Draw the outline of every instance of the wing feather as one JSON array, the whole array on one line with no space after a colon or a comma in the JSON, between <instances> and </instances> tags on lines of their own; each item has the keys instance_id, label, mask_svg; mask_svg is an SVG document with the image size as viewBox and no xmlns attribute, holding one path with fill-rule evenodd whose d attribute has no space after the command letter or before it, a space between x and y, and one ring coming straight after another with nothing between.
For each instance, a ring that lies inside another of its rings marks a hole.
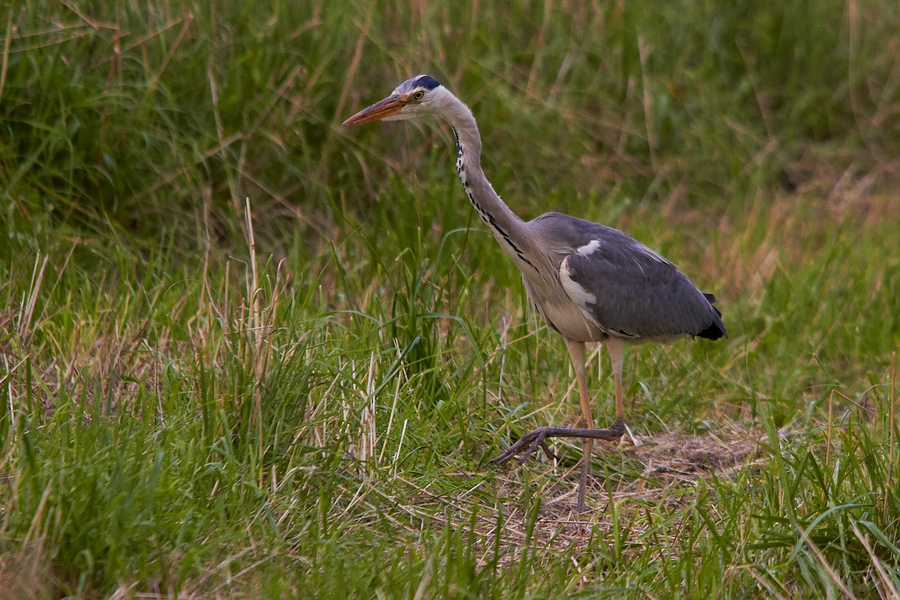
<instances>
[{"instance_id":1,"label":"wing feather","mask_svg":"<svg viewBox=\"0 0 900 600\"><path fill-rule=\"evenodd\" d=\"M636 240L617 230L557 213L550 213L532 222L548 230L548 238L568 240L570 249L561 263L570 282L569 287L577 286L582 292L574 295L567 289L568 296L592 317L601 328L611 333L634 338L659 338L683 335L717 338L726 334L719 312L712 304L714 297L708 298L674 265Z\"/></svg>"}]
</instances>

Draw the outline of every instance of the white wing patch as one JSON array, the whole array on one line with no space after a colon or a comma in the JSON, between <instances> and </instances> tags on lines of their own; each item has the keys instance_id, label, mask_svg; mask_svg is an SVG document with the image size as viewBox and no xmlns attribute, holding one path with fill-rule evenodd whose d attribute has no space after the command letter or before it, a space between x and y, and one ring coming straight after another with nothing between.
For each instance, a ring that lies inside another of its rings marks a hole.
<instances>
[{"instance_id":1,"label":"white wing patch","mask_svg":"<svg viewBox=\"0 0 900 600\"><path fill-rule=\"evenodd\" d=\"M599 248L601 244L599 240L592 240L587 244L576 249L576 252L581 255L586 257L593 253Z\"/></svg>"},{"instance_id":2,"label":"white wing patch","mask_svg":"<svg viewBox=\"0 0 900 600\"><path fill-rule=\"evenodd\" d=\"M601 340L602 329L593 316L589 305L596 304L596 296L573 280L568 267L568 257L561 262L559 273L559 280L566 298L560 298L554 302L545 302L542 308L546 316L565 337L575 340L590 342Z\"/></svg>"},{"instance_id":3,"label":"white wing patch","mask_svg":"<svg viewBox=\"0 0 900 600\"><path fill-rule=\"evenodd\" d=\"M563 260L560 266L560 281L565 292L573 302L581 308L587 308L588 304L595 304L597 299L595 295L584 288L572 279L568 266L568 258ZM583 248L596 244L599 246L599 242L593 241ZM591 251L596 248L595 246Z\"/></svg>"}]
</instances>

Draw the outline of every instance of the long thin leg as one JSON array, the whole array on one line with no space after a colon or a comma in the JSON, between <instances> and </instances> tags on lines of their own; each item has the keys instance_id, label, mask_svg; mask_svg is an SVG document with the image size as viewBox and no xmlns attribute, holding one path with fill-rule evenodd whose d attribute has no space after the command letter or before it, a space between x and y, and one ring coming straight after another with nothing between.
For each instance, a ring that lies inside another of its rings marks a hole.
<instances>
[{"instance_id":1,"label":"long thin leg","mask_svg":"<svg viewBox=\"0 0 900 600\"><path fill-rule=\"evenodd\" d=\"M585 343L566 339L567 347L573 363L579 388L580 402L585 428L593 430L593 424L590 403L585 374ZM582 512L585 492L590 471L590 460L593 444L593 438L584 438L583 457L578 495L577 511Z\"/></svg>"},{"instance_id":2,"label":"long thin leg","mask_svg":"<svg viewBox=\"0 0 900 600\"><path fill-rule=\"evenodd\" d=\"M624 407L622 383L622 375L624 352L624 343L622 339L611 337L604 342L609 353L612 365L612 369L614 374L616 402L616 423L622 422L624 426Z\"/></svg>"},{"instance_id":3,"label":"long thin leg","mask_svg":"<svg viewBox=\"0 0 900 600\"><path fill-rule=\"evenodd\" d=\"M498 457L491 461L491 464L502 464L521 454L518 462L520 466L539 446L549 455L545 440L552 437L563 437L582 438L585 442L581 478L578 497L578 512L582 510L586 485L590 467L590 456L593 440L598 439L612 441L620 438L625 432L623 392L621 382L623 362L624 344L621 339L611 338L604 342L610 354L615 378L616 394L616 420L608 429L593 429L591 413L584 369L584 343L565 340L574 364L579 386L581 405L586 428L566 428L542 427L524 435Z\"/></svg>"}]
</instances>

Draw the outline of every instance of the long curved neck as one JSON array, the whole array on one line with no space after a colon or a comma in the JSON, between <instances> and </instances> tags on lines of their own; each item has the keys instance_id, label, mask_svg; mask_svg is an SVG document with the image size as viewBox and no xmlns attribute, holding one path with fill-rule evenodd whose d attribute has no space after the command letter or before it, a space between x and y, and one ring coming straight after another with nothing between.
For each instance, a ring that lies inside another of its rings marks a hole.
<instances>
[{"instance_id":1,"label":"long curved neck","mask_svg":"<svg viewBox=\"0 0 900 600\"><path fill-rule=\"evenodd\" d=\"M526 256L530 246L523 221L511 211L494 190L484 174L480 162L482 145L476 122L468 107L447 91L442 114L453 130L456 140L458 153L457 170L467 196L478 214L488 227L502 248L518 265L521 269L537 269Z\"/></svg>"}]
</instances>

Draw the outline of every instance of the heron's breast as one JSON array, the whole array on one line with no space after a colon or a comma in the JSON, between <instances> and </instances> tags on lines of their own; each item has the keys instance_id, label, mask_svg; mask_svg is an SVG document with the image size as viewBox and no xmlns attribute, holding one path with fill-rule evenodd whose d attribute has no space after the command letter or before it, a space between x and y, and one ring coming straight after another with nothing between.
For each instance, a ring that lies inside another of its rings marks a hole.
<instances>
[{"instance_id":1,"label":"heron's breast","mask_svg":"<svg viewBox=\"0 0 900 600\"><path fill-rule=\"evenodd\" d=\"M572 340L584 342L600 342L608 337L594 319L589 312L576 306L570 302L557 304L553 303L546 303L538 306L544 319L565 337Z\"/></svg>"},{"instance_id":2,"label":"heron's breast","mask_svg":"<svg viewBox=\"0 0 900 600\"><path fill-rule=\"evenodd\" d=\"M573 282L569 282L569 287L564 277L557 280L542 278L538 281L534 281L526 275L524 279L529 296L548 325L560 332L565 338L585 342L599 342L607 337L604 331L591 312L589 304L594 301L593 295L580 288L569 290Z\"/></svg>"}]
</instances>

